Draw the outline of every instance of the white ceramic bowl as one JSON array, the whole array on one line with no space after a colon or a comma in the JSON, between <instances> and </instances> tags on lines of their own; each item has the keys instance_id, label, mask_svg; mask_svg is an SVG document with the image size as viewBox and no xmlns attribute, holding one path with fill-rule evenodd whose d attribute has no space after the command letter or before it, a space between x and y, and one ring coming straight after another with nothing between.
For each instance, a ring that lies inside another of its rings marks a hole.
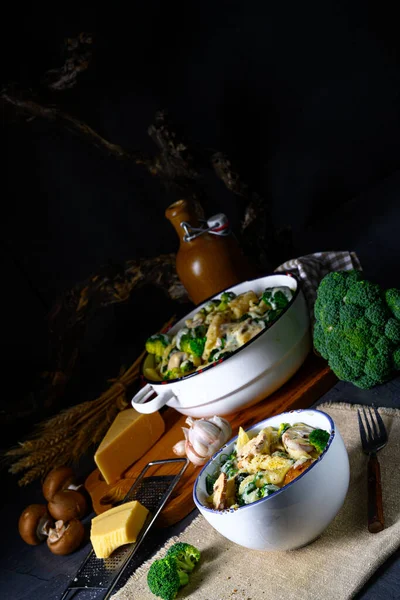
<instances>
[{"instance_id":1,"label":"white ceramic bowl","mask_svg":"<svg viewBox=\"0 0 400 600\"><path fill-rule=\"evenodd\" d=\"M318 537L334 518L343 504L348 489L350 472L347 452L339 432L330 416L321 411L309 409L288 412L267 419L246 430L256 434L267 425L276 427L283 422L293 424L300 421L315 427L327 430L331 433L327 447L321 456L304 473L272 495L234 510L216 511L206 506L206 476L214 473L222 453L230 454L237 438L235 437L216 453L201 471L194 485L193 496L197 507L209 523L221 534L233 542L251 549L267 551L280 551L296 549L309 543Z\"/></svg>"},{"instance_id":2,"label":"white ceramic bowl","mask_svg":"<svg viewBox=\"0 0 400 600\"><path fill-rule=\"evenodd\" d=\"M155 382L146 379L147 383L132 399L132 406L140 413L153 413L166 404L183 414L195 417L204 417L216 415L227 415L245 407L256 403L265 398L281 386L297 371L304 361L311 347L311 340L307 305L296 276L285 274L273 274L239 284L230 288L236 295L252 290L260 296L266 287L289 286L294 294L288 306L272 325L258 334L228 357L184 377L166 382ZM186 319L193 317L209 300L207 300L174 325L168 333L172 335L184 327ZM148 401L155 392L157 397ZM220 297L221 292L214 297Z\"/></svg>"}]
</instances>

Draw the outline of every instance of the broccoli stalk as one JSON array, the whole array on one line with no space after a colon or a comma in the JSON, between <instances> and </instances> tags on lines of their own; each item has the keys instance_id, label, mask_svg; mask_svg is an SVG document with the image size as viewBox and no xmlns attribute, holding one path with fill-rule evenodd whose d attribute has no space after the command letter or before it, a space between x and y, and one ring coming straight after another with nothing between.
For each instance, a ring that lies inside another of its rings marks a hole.
<instances>
[{"instance_id":1,"label":"broccoli stalk","mask_svg":"<svg viewBox=\"0 0 400 600\"><path fill-rule=\"evenodd\" d=\"M147 582L151 592L164 600L173 600L175 599L180 588L188 583L189 579L187 572L179 567L178 562L173 556L168 556L162 559L155 560L150 567L147 577Z\"/></svg>"},{"instance_id":2,"label":"broccoli stalk","mask_svg":"<svg viewBox=\"0 0 400 600\"><path fill-rule=\"evenodd\" d=\"M169 549L167 553L167 557L172 557L176 559L179 568L187 572L192 572L194 568L200 559L200 551L194 546L184 542L180 542L173 544Z\"/></svg>"},{"instance_id":3,"label":"broccoli stalk","mask_svg":"<svg viewBox=\"0 0 400 600\"><path fill-rule=\"evenodd\" d=\"M326 446L328 442L330 435L327 431L319 429L314 429L310 434L308 440L310 444L314 446L319 453L322 453Z\"/></svg>"}]
</instances>

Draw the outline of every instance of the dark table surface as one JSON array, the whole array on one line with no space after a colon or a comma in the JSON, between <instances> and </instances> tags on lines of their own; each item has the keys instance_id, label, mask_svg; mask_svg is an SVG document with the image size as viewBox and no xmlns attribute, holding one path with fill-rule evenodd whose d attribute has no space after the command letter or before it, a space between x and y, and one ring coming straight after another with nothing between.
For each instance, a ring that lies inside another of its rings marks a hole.
<instances>
[{"instance_id":1,"label":"dark table surface","mask_svg":"<svg viewBox=\"0 0 400 600\"><path fill-rule=\"evenodd\" d=\"M14 481L4 476L1 490L9 489L10 493L6 499L3 496L3 533L0 554L0 600L56 600L60 598L69 581L73 579L80 564L90 549L89 540L77 553L64 557L58 557L51 554L45 544L37 547L28 546L19 538L17 527L19 515L26 505L33 502L42 502L40 486L36 485L22 491L17 488ZM344 402L364 404L374 403L379 406L394 407L400 408L400 377L389 383L369 391L363 391L341 381L319 400L316 404L327 402ZM357 596L358 600L400 599L400 551L397 551L376 573L372 574L369 582ZM127 569L127 578L142 561L150 557L168 538L181 532L199 512L195 510L176 526L163 529L156 529L148 535L140 550L140 559L134 559ZM83 591L73 597L85 600L100 600L104 594L99 592ZM94 465L89 459L87 463L81 467L89 473ZM90 516L85 521L88 532Z\"/></svg>"}]
</instances>

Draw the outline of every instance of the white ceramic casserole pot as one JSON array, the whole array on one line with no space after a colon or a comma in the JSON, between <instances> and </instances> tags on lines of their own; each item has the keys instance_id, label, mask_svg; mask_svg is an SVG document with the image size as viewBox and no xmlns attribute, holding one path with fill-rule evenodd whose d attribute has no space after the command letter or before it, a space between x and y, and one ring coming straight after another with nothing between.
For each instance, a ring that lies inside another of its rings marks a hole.
<instances>
[{"instance_id":1,"label":"white ceramic casserole pot","mask_svg":"<svg viewBox=\"0 0 400 600\"><path fill-rule=\"evenodd\" d=\"M196 506L208 522L221 534L230 540L247 548L266 551L283 551L296 549L309 543L318 537L335 517L343 504L348 490L350 470L347 452L340 434L331 418L324 412L312 409L287 412L265 420L247 430L255 435L266 426L278 427L281 422L293 423L300 422L329 431L331 435L326 449L312 465L297 478L273 494L250 504L234 509L219 511L209 508L206 503L206 475L215 473L221 453L229 454L233 449L236 437L216 453L201 471L195 483L193 493Z\"/></svg>"},{"instance_id":2,"label":"white ceramic casserole pot","mask_svg":"<svg viewBox=\"0 0 400 600\"><path fill-rule=\"evenodd\" d=\"M252 289L258 296L267 288L287 285L295 294L284 311L272 324L226 358L178 379L160 382L151 381L145 378L147 384L132 398L132 406L139 412L148 414L156 411L166 404L183 414L195 417L204 417L216 415L227 415L245 407L256 403L265 398L281 386L297 371L304 361L311 347L311 340L307 305L296 276L279 273L244 282L230 288L237 296ZM208 299L175 324L167 333L171 336L185 326L186 319L191 318L212 299ZM155 392L157 397L149 401Z\"/></svg>"}]
</instances>

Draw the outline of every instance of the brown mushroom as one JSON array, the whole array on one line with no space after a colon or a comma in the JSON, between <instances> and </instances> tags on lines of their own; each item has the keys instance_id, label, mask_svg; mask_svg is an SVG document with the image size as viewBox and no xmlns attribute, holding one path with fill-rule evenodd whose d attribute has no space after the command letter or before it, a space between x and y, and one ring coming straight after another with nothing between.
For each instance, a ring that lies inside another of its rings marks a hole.
<instances>
[{"instance_id":1,"label":"brown mushroom","mask_svg":"<svg viewBox=\"0 0 400 600\"><path fill-rule=\"evenodd\" d=\"M57 492L66 489L71 489L76 490L79 486L74 486L75 478L72 468L65 466L61 466L50 471L44 480L42 489L45 499L49 502Z\"/></svg>"},{"instance_id":2,"label":"brown mushroom","mask_svg":"<svg viewBox=\"0 0 400 600\"><path fill-rule=\"evenodd\" d=\"M69 521L76 518L82 518L88 513L88 503L85 496L78 491L65 489L56 493L52 498L48 504L48 510L52 517L56 520Z\"/></svg>"},{"instance_id":3,"label":"brown mushroom","mask_svg":"<svg viewBox=\"0 0 400 600\"><path fill-rule=\"evenodd\" d=\"M66 555L75 551L81 544L83 540L85 531L83 524L77 519L73 519L67 523L65 523L61 520L56 521L55 527L50 529L47 541L47 544L51 552L57 555Z\"/></svg>"},{"instance_id":4,"label":"brown mushroom","mask_svg":"<svg viewBox=\"0 0 400 600\"><path fill-rule=\"evenodd\" d=\"M34 545L38 545L44 540L48 533L48 531L53 522L49 514L48 513L46 505L38 504L31 504L22 513L20 517L18 526L19 532L22 538L27 544Z\"/></svg>"}]
</instances>

